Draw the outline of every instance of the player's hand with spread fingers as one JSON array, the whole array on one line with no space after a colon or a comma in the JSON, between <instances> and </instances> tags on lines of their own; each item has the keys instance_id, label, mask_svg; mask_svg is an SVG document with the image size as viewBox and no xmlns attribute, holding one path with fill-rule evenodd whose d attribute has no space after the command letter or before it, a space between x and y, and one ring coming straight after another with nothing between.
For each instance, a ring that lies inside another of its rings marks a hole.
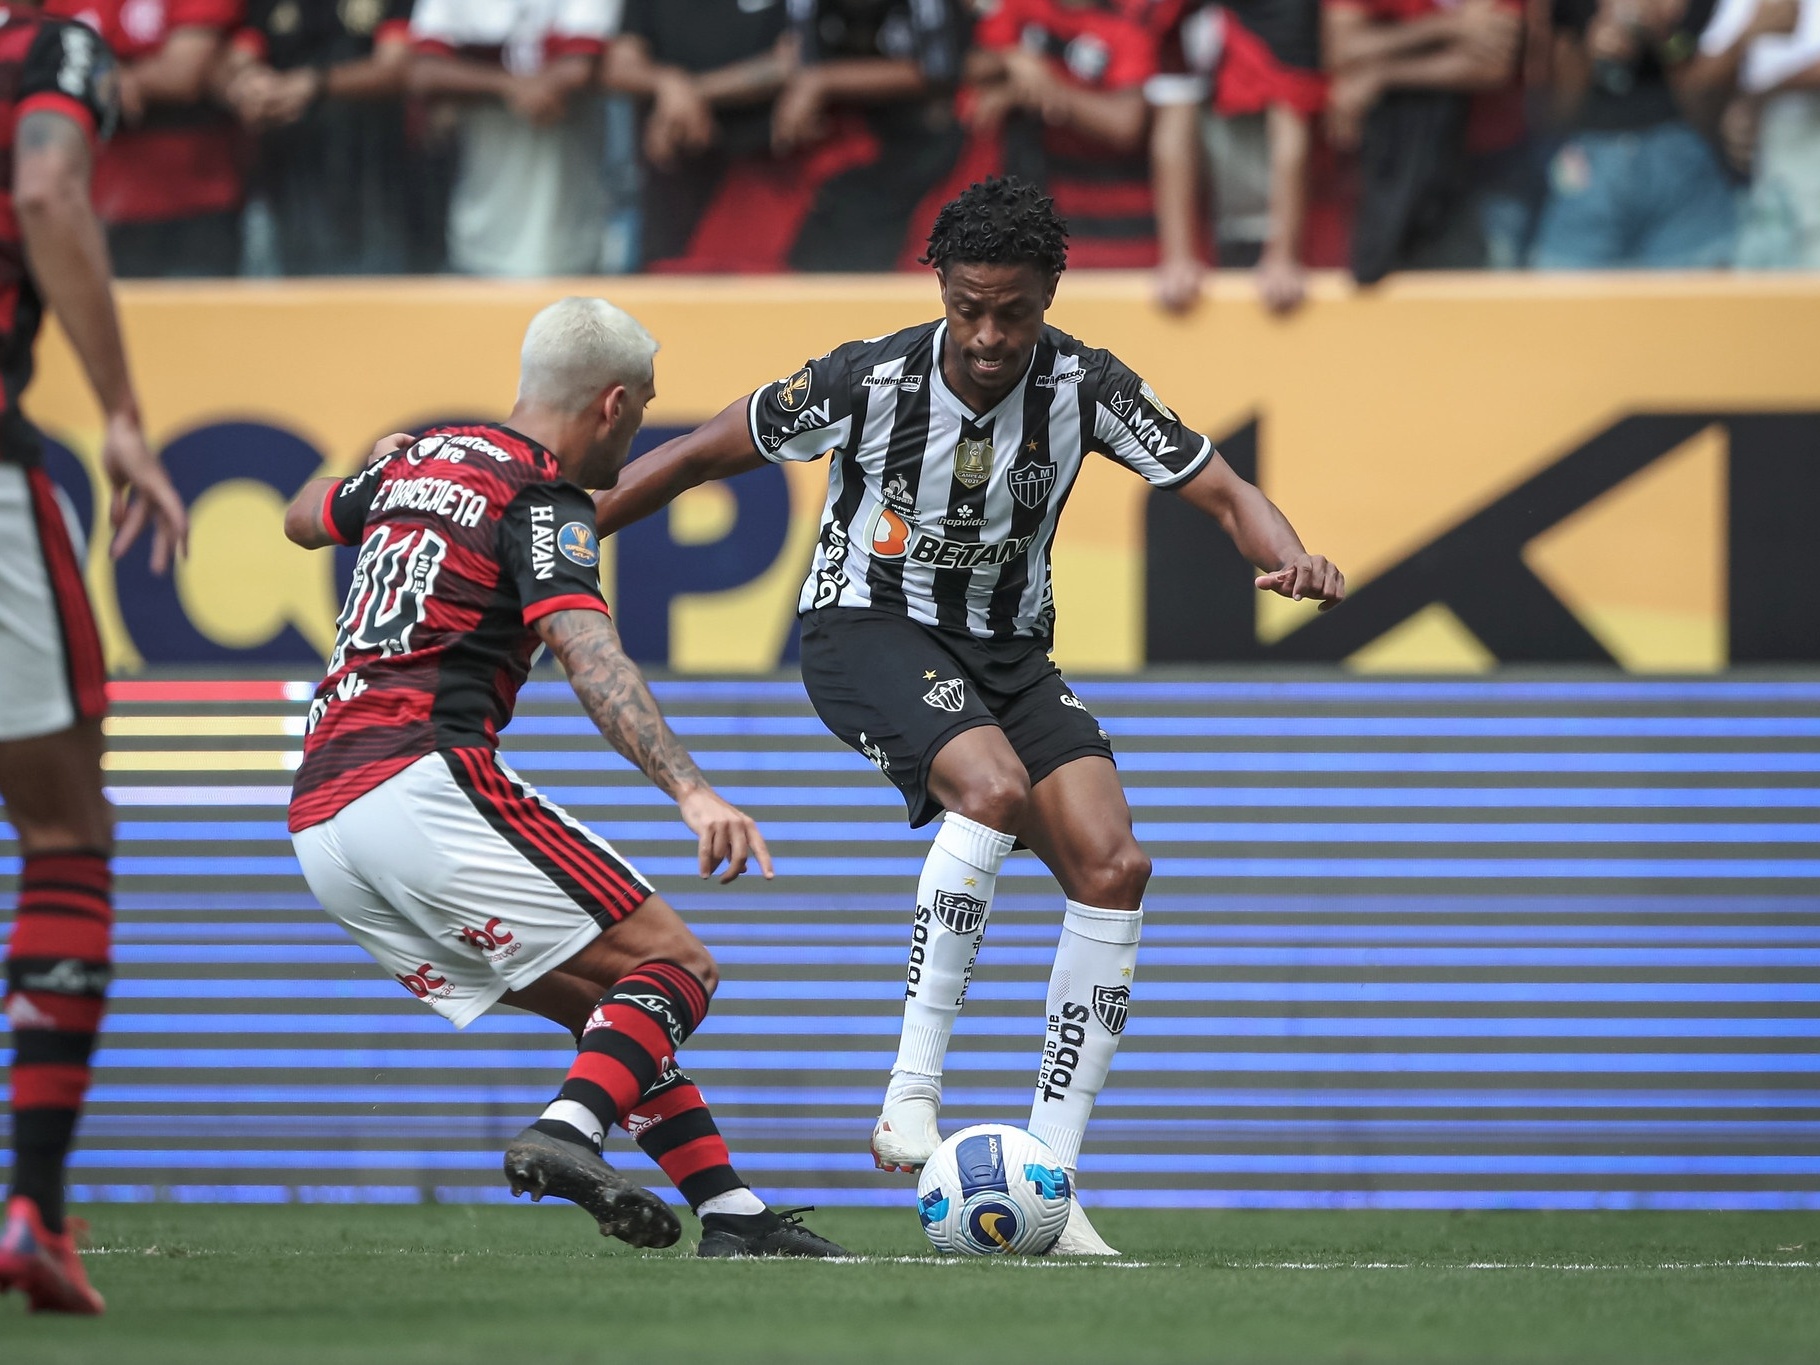
<instances>
[{"instance_id":1,"label":"player's hand with spread fingers","mask_svg":"<svg viewBox=\"0 0 1820 1365\"><path fill-rule=\"evenodd\" d=\"M120 559L150 521L153 528L151 566L153 573L164 574L175 556L186 554L189 528L187 510L158 457L149 450L137 416L118 414L108 417L101 454L102 466L111 490L109 517L115 532L111 546L112 558Z\"/></svg>"},{"instance_id":2,"label":"player's hand with spread fingers","mask_svg":"<svg viewBox=\"0 0 1820 1365\"><path fill-rule=\"evenodd\" d=\"M730 883L746 871L749 859L756 859L763 876L768 880L774 876L773 865L764 839L753 820L706 786L697 786L678 795L678 807L685 824L698 836L700 876L706 879L725 863L725 870L718 879L723 884Z\"/></svg>"},{"instance_id":3,"label":"player's hand with spread fingers","mask_svg":"<svg viewBox=\"0 0 1820 1365\"><path fill-rule=\"evenodd\" d=\"M1321 601L1320 611L1330 610L1345 598L1345 577L1325 556L1302 553L1292 557L1277 570L1255 577L1255 587L1262 591L1271 591L1294 600L1312 598Z\"/></svg>"}]
</instances>

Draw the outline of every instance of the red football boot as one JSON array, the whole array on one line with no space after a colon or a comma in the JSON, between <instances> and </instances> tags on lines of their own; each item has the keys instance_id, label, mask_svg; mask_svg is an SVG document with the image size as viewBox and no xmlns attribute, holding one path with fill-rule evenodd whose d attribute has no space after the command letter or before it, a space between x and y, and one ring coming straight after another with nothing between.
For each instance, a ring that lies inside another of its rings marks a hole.
<instances>
[{"instance_id":1,"label":"red football boot","mask_svg":"<svg viewBox=\"0 0 1820 1365\"><path fill-rule=\"evenodd\" d=\"M89 1285L72 1234L80 1224L70 1219L70 1231L60 1235L47 1231L35 1202L18 1195L7 1205L5 1226L0 1231L0 1291L15 1287L27 1296L32 1312L59 1312L97 1316L105 1311L104 1299Z\"/></svg>"}]
</instances>

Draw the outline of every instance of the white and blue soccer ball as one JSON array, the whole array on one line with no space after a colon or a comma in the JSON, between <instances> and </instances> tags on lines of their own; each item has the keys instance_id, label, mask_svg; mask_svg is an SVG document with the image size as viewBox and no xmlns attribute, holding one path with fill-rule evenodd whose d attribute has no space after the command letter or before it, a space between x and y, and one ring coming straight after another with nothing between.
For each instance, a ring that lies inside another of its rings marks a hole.
<instances>
[{"instance_id":1,"label":"white and blue soccer ball","mask_svg":"<svg viewBox=\"0 0 1820 1365\"><path fill-rule=\"evenodd\" d=\"M945 1139L924 1167L918 1185L918 1214L925 1232L937 1252L962 1255L1045 1254L1055 1245L1067 1222L1072 1191L1068 1174L1047 1144L1027 1131L1006 1125L971 1126Z\"/></svg>"}]
</instances>

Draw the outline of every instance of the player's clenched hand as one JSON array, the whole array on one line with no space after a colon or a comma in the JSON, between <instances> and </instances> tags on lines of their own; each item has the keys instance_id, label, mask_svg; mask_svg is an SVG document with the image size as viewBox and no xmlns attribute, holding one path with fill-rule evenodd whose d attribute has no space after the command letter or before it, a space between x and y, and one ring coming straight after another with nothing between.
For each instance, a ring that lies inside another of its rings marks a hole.
<instances>
[{"instance_id":1,"label":"player's clenched hand","mask_svg":"<svg viewBox=\"0 0 1820 1365\"><path fill-rule=\"evenodd\" d=\"M742 812L705 787L692 789L679 798L679 810L686 825L698 836L700 875L705 879L724 863L727 867L718 880L723 884L729 883L746 871L748 858L755 858L764 877L769 880L774 875L772 862L765 842L755 823Z\"/></svg>"},{"instance_id":2,"label":"player's clenched hand","mask_svg":"<svg viewBox=\"0 0 1820 1365\"><path fill-rule=\"evenodd\" d=\"M161 575L170 565L174 555L187 553L188 512L158 458L150 452L136 416L116 415L108 419L101 452L102 466L111 490L109 516L115 532L111 545L111 555L117 561L140 535L149 520L153 527L151 569Z\"/></svg>"},{"instance_id":3,"label":"player's clenched hand","mask_svg":"<svg viewBox=\"0 0 1820 1365\"><path fill-rule=\"evenodd\" d=\"M407 433L395 433L382 438L377 442L363 462L363 468L369 468L388 456L414 444L417 438Z\"/></svg>"},{"instance_id":4,"label":"player's clenched hand","mask_svg":"<svg viewBox=\"0 0 1820 1365\"><path fill-rule=\"evenodd\" d=\"M1275 572L1258 576L1254 584L1261 591L1272 591L1295 600L1313 598L1321 601L1320 611L1328 611L1345 597L1345 579L1341 571L1323 556L1303 553L1291 559Z\"/></svg>"}]
</instances>

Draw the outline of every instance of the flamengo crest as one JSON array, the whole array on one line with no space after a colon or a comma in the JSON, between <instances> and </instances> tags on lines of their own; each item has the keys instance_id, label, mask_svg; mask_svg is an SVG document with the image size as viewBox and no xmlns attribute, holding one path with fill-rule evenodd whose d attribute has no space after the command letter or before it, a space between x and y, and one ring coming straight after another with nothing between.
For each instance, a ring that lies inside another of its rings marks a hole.
<instances>
[{"instance_id":1,"label":"flamengo crest","mask_svg":"<svg viewBox=\"0 0 1820 1365\"><path fill-rule=\"evenodd\" d=\"M1116 1036L1122 1034L1128 1017L1129 987L1121 985L1113 987L1099 986L1094 987L1093 1006L1095 1014L1110 1033Z\"/></svg>"},{"instance_id":2,"label":"flamengo crest","mask_svg":"<svg viewBox=\"0 0 1820 1365\"><path fill-rule=\"evenodd\" d=\"M978 932L984 923L988 904L983 900L964 894L937 890L934 896L934 915L946 928L958 935L967 936Z\"/></svg>"}]
</instances>

